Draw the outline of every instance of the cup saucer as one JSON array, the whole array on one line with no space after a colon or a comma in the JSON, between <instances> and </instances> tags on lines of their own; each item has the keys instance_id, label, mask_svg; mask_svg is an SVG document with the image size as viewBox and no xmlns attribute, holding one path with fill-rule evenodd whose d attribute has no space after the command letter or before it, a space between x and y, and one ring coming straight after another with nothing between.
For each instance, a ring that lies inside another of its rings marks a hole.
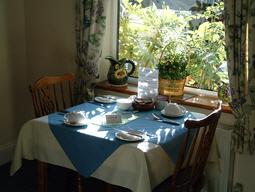
<instances>
[{"instance_id":1,"label":"cup saucer","mask_svg":"<svg viewBox=\"0 0 255 192\"><path fill-rule=\"evenodd\" d=\"M95 96L95 101L100 102L98 103L103 103L108 104L117 102L116 101L116 99L112 97L106 96L97 96L96 98Z\"/></svg>"},{"instance_id":2,"label":"cup saucer","mask_svg":"<svg viewBox=\"0 0 255 192\"><path fill-rule=\"evenodd\" d=\"M181 113L179 114L166 114L165 110L163 110L165 109L161 110L161 114L166 117L180 117L184 116L186 112L186 108L182 106L179 106L181 110Z\"/></svg>"}]
</instances>

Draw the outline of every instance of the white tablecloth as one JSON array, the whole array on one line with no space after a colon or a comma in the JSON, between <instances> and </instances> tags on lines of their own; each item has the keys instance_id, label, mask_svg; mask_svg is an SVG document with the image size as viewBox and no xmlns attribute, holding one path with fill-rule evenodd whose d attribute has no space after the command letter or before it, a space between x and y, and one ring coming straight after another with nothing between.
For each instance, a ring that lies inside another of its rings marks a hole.
<instances>
[{"instance_id":1,"label":"white tablecloth","mask_svg":"<svg viewBox=\"0 0 255 192\"><path fill-rule=\"evenodd\" d=\"M130 189L135 192L150 192L157 185L173 173L174 165L172 161L162 148L158 145L146 142L141 142L139 143L129 143L122 145L110 156L102 164L91 176L105 181L112 184L122 186ZM31 120L24 124L19 134L15 153L11 168L11 174L14 174L22 165L22 158L31 160L36 159L41 161L75 170L76 170L51 131L48 124L48 116L43 117ZM212 162L218 162L218 156L216 152L216 146L214 143L212 152L209 160Z\"/></svg>"}]
</instances>

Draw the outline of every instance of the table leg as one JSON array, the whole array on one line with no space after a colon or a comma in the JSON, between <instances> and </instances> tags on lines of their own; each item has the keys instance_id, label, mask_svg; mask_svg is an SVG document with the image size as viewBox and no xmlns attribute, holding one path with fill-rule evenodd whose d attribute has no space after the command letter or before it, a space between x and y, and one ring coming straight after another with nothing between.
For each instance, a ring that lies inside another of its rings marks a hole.
<instances>
[{"instance_id":1,"label":"table leg","mask_svg":"<svg viewBox=\"0 0 255 192\"><path fill-rule=\"evenodd\" d=\"M113 192L113 185L112 185L108 183L106 183L106 192Z\"/></svg>"},{"instance_id":2,"label":"table leg","mask_svg":"<svg viewBox=\"0 0 255 192\"><path fill-rule=\"evenodd\" d=\"M76 173L77 183L77 192L85 192L85 190L83 186L83 180L82 176L78 173Z\"/></svg>"},{"instance_id":3,"label":"table leg","mask_svg":"<svg viewBox=\"0 0 255 192\"><path fill-rule=\"evenodd\" d=\"M47 171L48 167L47 163L41 162L42 161L37 161L38 167L38 177L37 175L38 179L37 183L38 185L38 192L47 192L48 190L48 184L47 179L48 181L47 173L48 175Z\"/></svg>"}]
</instances>

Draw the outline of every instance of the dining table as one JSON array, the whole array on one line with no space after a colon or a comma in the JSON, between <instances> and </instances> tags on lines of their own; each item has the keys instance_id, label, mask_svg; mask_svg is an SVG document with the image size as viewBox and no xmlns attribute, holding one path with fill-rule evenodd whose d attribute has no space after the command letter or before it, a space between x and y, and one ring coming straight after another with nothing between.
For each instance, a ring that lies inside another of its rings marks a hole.
<instances>
[{"instance_id":1,"label":"dining table","mask_svg":"<svg viewBox=\"0 0 255 192\"><path fill-rule=\"evenodd\" d=\"M102 103L94 101L89 101L69 108L64 111L52 113L48 115L32 119L24 123L20 130L14 155L10 171L12 175L22 167L22 159L34 160L35 159L47 163L67 168L76 171L81 175L85 177L93 177L104 181L111 184L121 186L129 189L134 192L150 192L159 184L167 178L173 173L180 146L187 130L184 125L185 121L190 118L201 118L206 116L204 114L186 110L183 114L177 117L171 118L162 115L160 111L154 109L149 111L136 111L132 109L124 111L119 109L115 102L109 103ZM86 118L84 124L74 125L65 122L65 117L67 113L83 111ZM209 160L216 163L218 159L217 153L213 152ZM109 121L109 117L120 117L121 121L117 122ZM216 151L217 146L213 145L211 151ZM154 115L160 117L160 119L155 118Z\"/></svg>"}]
</instances>

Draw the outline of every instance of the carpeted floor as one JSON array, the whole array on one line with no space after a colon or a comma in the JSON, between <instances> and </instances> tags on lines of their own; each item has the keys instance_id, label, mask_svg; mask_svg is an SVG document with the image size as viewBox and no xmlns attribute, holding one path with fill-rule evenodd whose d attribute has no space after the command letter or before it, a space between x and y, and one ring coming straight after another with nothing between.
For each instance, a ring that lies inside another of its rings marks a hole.
<instances>
[{"instance_id":1,"label":"carpeted floor","mask_svg":"<svg viewBox=\"0 0 255 192\"><path fill-rule=\"evenodd\" d=\"M0 166L0 192L37 192L37 169L35 161L30 161L24 160L22 168L16 173L12 176L9 175L10 163ZM75 172L73 172L64 168L55 166L48 166L48 192L75 192L77 191L75 183L76 183L75 176ZM88 178L83 180L86 192L104 192L106 189L106 183L102 181L96 179ZM113 188L113 192L128 192L129 190L121 188L114 186Z\"/></svg>"},{"instance_id":2,"label":"carpeted floor","mask_svg":"<svg viewBox=\"0 0 255 192\"><path fill-rule=\"evenodd\" d=\"M32 192L36 191L36 171L35 164L33 161L29 162L28 161L24 161L24 165L15 175L11 177L9 174L10 167L10 163L4 165L0 167L0 180L1 182L0 187L0 191L3 192Z\"/></svg>"}]
</instances>

